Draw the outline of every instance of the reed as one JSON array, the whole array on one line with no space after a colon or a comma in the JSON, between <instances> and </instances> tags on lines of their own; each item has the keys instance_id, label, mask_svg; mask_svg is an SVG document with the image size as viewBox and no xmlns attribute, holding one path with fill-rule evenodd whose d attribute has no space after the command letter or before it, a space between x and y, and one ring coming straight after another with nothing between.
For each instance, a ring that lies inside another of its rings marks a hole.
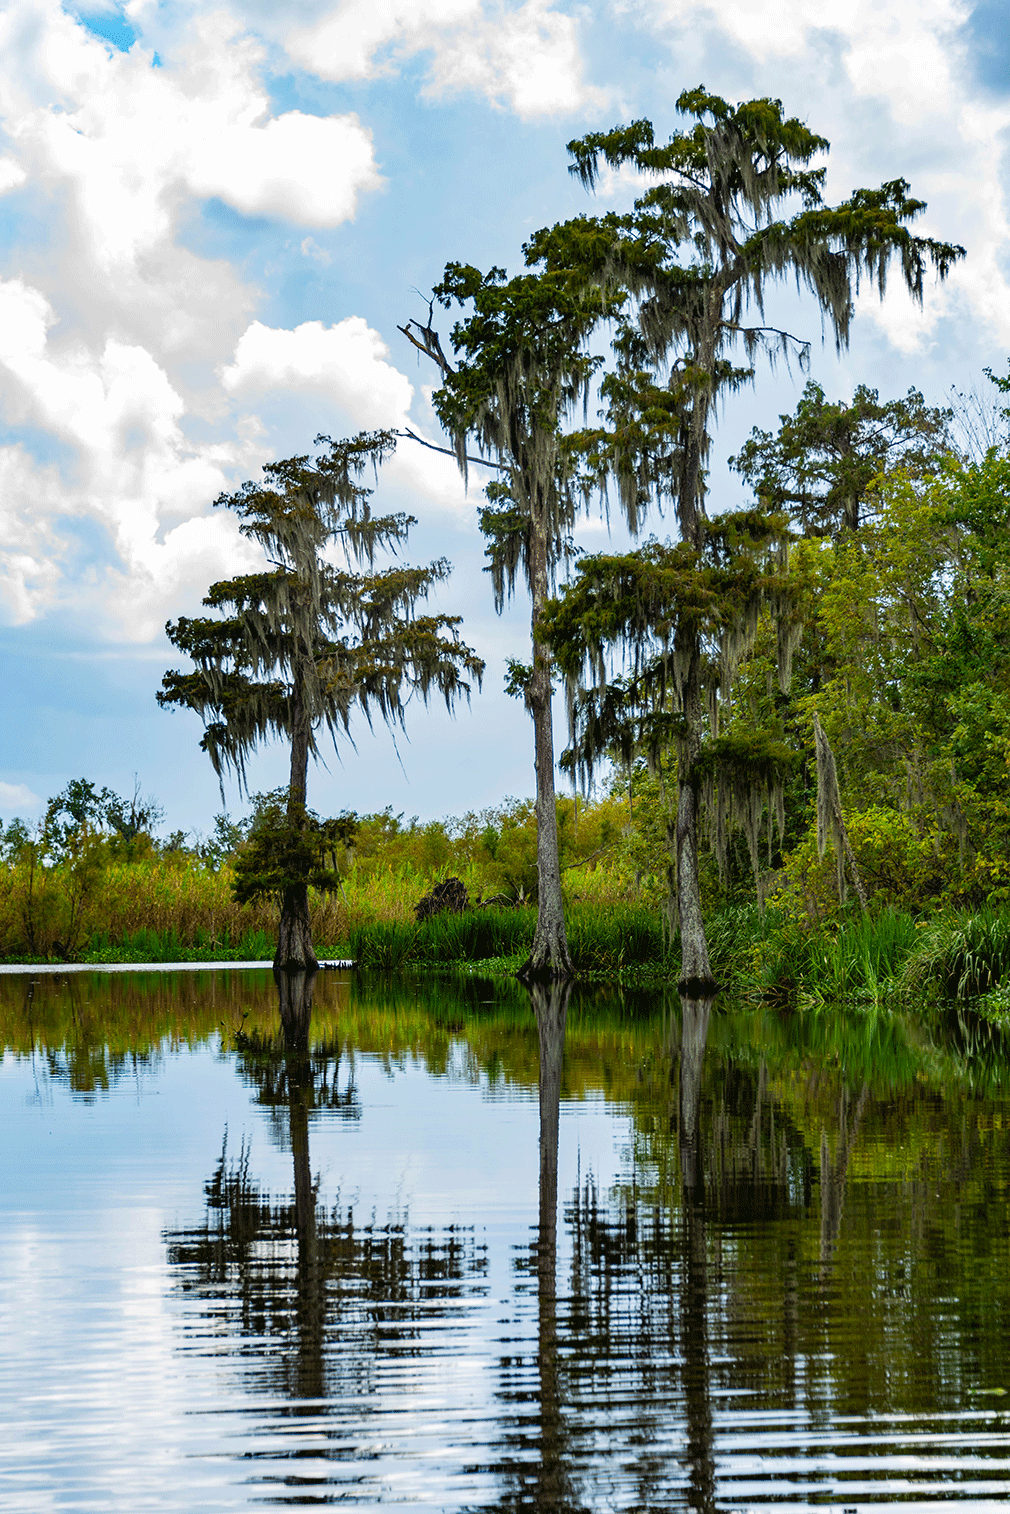
<instances>
[{"instance_id":1,"label":"reed","mask_svg":"<svg viewBox=\"0 0 1010 1514\"><path fill-rule=\"evenodd\" d=\"M273 958L277 908L269 901L240 907L233 899L231 867L212 872L195 859L177 862L156 858L130 863L113 862L104 868L85 893L69 865L30 870L26 862L0 869L0 959L10 961L84 960L103 961L257 960ZM316 940L327 945L347 932L346 908L330 896L312 895L310 903Z\"/></svg>"},{"instance_id":2,"label":"reed","mask_svg":"<svg viewBox=\"0 0 1010 1514\"><path fill-rule=\"evenodd\" d=\"M506 961L516 966L532 945L537 913L533 907L471 909L459 914L444 913L420 923L393 919L359 925L346 936L346 953L364 967L392 971L406 967ZM670 953L659 918L645 906L632 903L604 905L595 901L577 901L569 906L567 924L569 947L577 973L618 971L625 967L659 966L670 962Z\"/></svg>"},{"instance_id":3,"label":"reed","mask_svg":"<svg viewBox=\"0 0 1010 1514\"><path fill-rule=\"evenodd\" d=\"M914 949L909 956L903 975L904 986L910 990L930 993L951 999L963 1000L992 993L1010 973L1010 910L996 906L984 906L968 914L946 914L920 931Z\"/></svg>"},{"instance_id":4,"label":"reed","mask_svg":"<svg viewBox=\"0 0 1010 1514\"><path fill-rule=\"evenodd\" d=\"M145 927L126 934L118 941L111 939L108 932L98 932L92 938L82 958L85 962L97 964L114 962L161 963L192 961L272 961L275 947L274 933L258 927L248 927L236 941L227 929L219 936L213 936L198 926L189 941L184 940L174 928L163 930Z\"/></svg>"},{"instance_id":5,"label":"reed","mask_svg":"<svg viewBox=\"0 0 1010 1514\"><path fill-rule=\"evenodd\" d=\"M868 1003L877 1006L898 990L904 966L917 944L916 922L910 914L888 907L875 914L865 913L843 919L836 928L810 929L805 922L788 919L774 927L758 957L758 978L765 995L773 999L786 1000L801 994L809 1004Z\"/></svg>"}]
</instances>

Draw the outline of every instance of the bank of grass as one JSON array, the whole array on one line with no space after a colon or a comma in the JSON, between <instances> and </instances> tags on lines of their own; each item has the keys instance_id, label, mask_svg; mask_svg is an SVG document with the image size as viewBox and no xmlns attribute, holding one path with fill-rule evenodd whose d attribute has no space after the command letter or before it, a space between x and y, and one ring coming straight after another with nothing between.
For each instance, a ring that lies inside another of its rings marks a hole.
<instances>
[{"instance_id":1,"label":"bank of grass","mask_svg":"<svg viewBox=\"0 0 1010 1514\"><path fill-rule=\"evenodd\" d=\"M504 974L516 971L531 948L536 924L536 908L530 906L509 908L492 907L436 916L423 922L393 920L364 923L348 934L345 953L364 968L391 971L419 968L479 966L481 970ZM567 937L573 964L580 976L632 972L675 973L679 962L679 942L667 940L659 916L647 906L628 901L601 902L581 899L571 902L566 913Z\"/></svg>"},{"instance_id":2,"label":"bank of grass","mask_svg":"<svg viewBox=\"0 0 1010 1514\"><path fill-rule=\"evenodd\" d=\"M163 931L144 927L128 934L118 942L110 938L108 932L100 932L92 937L82 957L83 962L97 965L117 963L166 963L226 961L259 962L272 960L276 942L275 934L258 927L248 927L236 941L226 929L219 937L197 928L191 941L184 941L173 927Z\"/></svg>"},{"instance_id":3,"label":"bank of grass","mask_svg":"<svg viewBox=\"0 0 1010 1514\"><path fill-rule=\"evenodd\" d=\"M160 962L271 959L274 948L277 908L269 901L240 907L232 898L232 871L227 865L214 872L195 858L169 859L156 857L134 862L113 862L88 874L67 865L32 869L25 863L0 868L0 960L8 962ZM311 901L316 941L327 944L346 933L346 915L330 896L318 896Z\"/></svg>"},{"instance_id":4,"label":"bank of grass","mask_svg":"<svg viewBox=\"0 0 1010 1514\"><path fill-rule=\"evenodd\" d=\"M0 867L0 961L30 963L270 960L274 949L277 907L270 899L240 907L232 897L233 871L227 861L215 872L196 858L156 856L133 862L113 862L87 873L68 865L31 869L25 862ZM520 957L530 948L536 914L531 905L479 907L460 916L440 916L418 928L414 906L446 872L425 870L409 858L352 868L334 893L309 892L313 938L320 957L348 957L391 970L399 965ZM606 971L628 961L664 961L666 956L658 911L627 899L628 880L620 870L602 865L570 872L566 891L577 955L587 970ZM472 865L459 870L472 900L492 892L494 882Z\"/></svg>"},{"instance_id":5,"label":"bank of grass","mask_svg":"<svg viewBox=\"0 0 1010 1514\"><path fill-rule=\"evenodd\" d=\"M713 973L728 994L801 1009L842 1005L944 1008L955 1022L981 1019L1010 1032L1010 907L996 905L926 917L887 907L862 915L857 908L815 924L785 910L748 904L719 907L708 915L707 928ZM63 866L30 872L22 865L0 868L0 959L10 962L149 962L262 961L273 957L277 907L269 901L242 907L233 901L231 866L214 871L192 857L151 857L135 862L112 861L88 879ZM416 923L414 905L445 872L405 855L351 869L336 893L310 896L314 938L320 957L351 958L368 970L476 971L501 977L514 974L531 948L536 918L533 904L481 907ZM655 897L639 899L626 870L607 857L565 872L567 935L575 969L581 976L674 983L679 971L679 940L666 934ZM489 879L470 864L459 869L472 900L490 891Z\"/></svg>"},{"instance_id":6,"label":"bank of grass","mask_svg":"<svg viewBox=\"0 0 1010 1514\"><path fill-rule=\"evenodd\" d=\"M855 912L813 928L808 921L768 911L765 933L752 957L752 985L769 1001L810 1006L860 1002L878 1007L889 1001L896 1001L907 987L906 966L918 944L919 932L916 919L910 914L890 907L865 914Z\"/></svg>"}]
</instances>

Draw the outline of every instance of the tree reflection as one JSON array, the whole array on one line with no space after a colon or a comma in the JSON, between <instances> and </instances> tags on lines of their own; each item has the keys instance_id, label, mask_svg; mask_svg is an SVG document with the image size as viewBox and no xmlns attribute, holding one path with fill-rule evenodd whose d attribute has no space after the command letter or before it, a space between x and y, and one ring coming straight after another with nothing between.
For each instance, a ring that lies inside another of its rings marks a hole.
<instances>
[{"instance_id":1,"label":"tree reflection","mask_svg":"<svg viewBox=\"0 0 1010 1514\"><path fill-rule=\"evenodd\" d=\"M868 1098L868 1084L864 1081L853 1110L848 1088L844 1084L839 1088L838 1131L835 1155L832 1160L826 1128L821 1133L820 1170L821 1216L820 1258L822 1265L822 1277L826 1277L826 1269L833 1257L841 1225L846 1182L851 1154L857 1138Z\"/></svg>"},{"instance_id":2,"label":"tree reflection","mask_svg":"<svg viewBox=\"0 0 1010 1514\"><path fill-rule=\"evenodd\" d=\"M682 1000L682 1011L679 1101L680 1129L680 1162L682 1179L683 1275L680 1304L681 1322L682 1377L687 1425L685 1459L689 1482L688 1507L705 1514L715 1508L715 1473L708 1331L709 1296L706 1216L700 1116L703 1067L712 998Z\"/></svg>"},{"instance_id":3,"label":"tree reflection","mask_svg":"<svg viewBox=\"0 0 1010 1514\"><path fill-rule=\"evenodd\" d=\"M570 979L560 984L530 986L531 999L538 1026L540 1054L539 1077L539 1215L537 1248L539 1405L540 1413L540 1454L536 1477L535 1507L547 1510L561 1510L574 1506L565 1474L564 1435L558 1356L559 1352L556 1290L558 1165L561 1080L566 1020L571 988Z\"/></svg>"},{"instance_id":4,"label":"tree reflection","mask_svg":"<svg viewBox=\"0 0 1010 1514\"><path fill-rule=\"evenodd\" d=\"M317 1414L324 1402L373 1391L385 1356L423 1356L422 1340L429 1322L447 1312L486 1272L486 1257L471 1233L457 1226L413 1235L404 1216L393 1217L385 1224L357 1224L352 1206L324 1208L311 1168L310 1129L319 1114L355 1119L361 1112L353 1077L339 1084L340 1047L312 1044L311 1017L315 973L278 974L279 1036L272 1040L238 1036L240 1070L271 1114L274 1133L292 1153L293 1191L290 1199L275 1199L251 1176L249 1146L229 1162L226 1138L215 1172L205 1186L205 1215L198 1227L165 1235L180 1291L198 1301L196 1332L208 1336L207 1351L240 1357L242 1374L264 1391L289 1398L295 1414ZM233 1340L222 1343L222 1323Z\"/></svg>"}]
</instances>

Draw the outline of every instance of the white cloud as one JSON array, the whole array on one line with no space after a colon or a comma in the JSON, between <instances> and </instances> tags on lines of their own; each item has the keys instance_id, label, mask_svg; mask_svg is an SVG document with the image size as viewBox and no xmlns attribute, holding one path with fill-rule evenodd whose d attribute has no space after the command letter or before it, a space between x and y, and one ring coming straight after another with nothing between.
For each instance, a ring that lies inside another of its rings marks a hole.
<instances>
[{"instance_id":1,"label":"white cloud","mask_svg":"<svg viewBox=\"0 0 1010 1514\"><path fill-rule=\"evenodd\" d=\"M967 246L969 256L938 289L930 279L923 311L913 307L895 277L883 305L868 289L859 298L859 318L872 320L893 348L905 355L930 349L943 322L954 318L963 330L967 314L992 339L1010 346L1010 292L1004 270L1010 225L1001 161L1010 114L1007 103L980 94L971 82L960 31L969 9L961 0L894 0L886 6L863 0L827 11L804 0L772 0L758 7L752 0L726 0L715 9L705 0L662 0L639 14L670 41L671 53L680 56L686 47L700 62L699 35L707 35L710 59L724 37L735 45L725 50L727 78L737 85L743 70L749 94L767 93L782 97L785 106L831 140L827 193L832 200L846 197L854 188L906 176L916 196L928 202L928 213L912 230ZM727 86L706 72L709 86L736 99L744 90Z\"/></svg>"},{"instance_id":2,"label":"white cloud","mask_svg":"<svg viewBox=\"0 0 1010 1514\"><path fill-rule=\"evenodd\" d=\"M483 93L491 101L506 104L523 118L565 113L605 103L607 92L584 84L575 20L551 8L547 0L529 0L520 8L482 17L480 23L453 35L436 51L425 93L431 97L468 91Z\"/></svg>"},{"instance_id":3,"label":"white cloud","mask_svg":"<svg viewBox=\"0 0 1010 1514\"><path fill-rule=\"evenodd\" d=\"M60 510L63 492L56 468L39 466L21 445L0 447L0 622L14 626L28 624L52 598L59 582L66 544L50 522Z\"/></svg>"},{"instance_id":4,"label":"white cloud","mask_svg":"<svg viewBox=\"0 0 1010 1514\"><path fill-rule=\"evenodd\" d=\"M400 59L419 53L431 53L431 67L423 93L431 99L466 92L480 93L493 103L506 106L524 119L572 111L604 102L607 93L584 82L576 21L544 0L527 0L517 8L504 4L484 4L479 0L347 0L313 24L293 28L282 40L294 62L323 78L334 80L360 79L391 70Z\"/></svg>"},{"instance_id":5,"label":"white cloud","mask_svg":"<svg viewBox=\"0 0 1010 1514\"><path fill-rule=\"evenodd\" d=\"M10 620L21 624L60 599L65 547L56 524L61 518L87 517L100 523L110 537L119 561L108 573L91 571L91 591L76 585L111 633L139 641L156 633L166 607L179 592L256 560L255 552L239 538L234 520L202 516L210 501L229 484L231 468L244 458L238 446L188 444L179 424L185 405L162 369L146 349L109 338L97 354L74 342L62 347L49 343L55 315L40 292L17 279L0 282L0 380L21 407L22 418L70 444L72 460L65 478L35 465L20 448L0 451L0 474L4 503L0 516L0 593ZM191 517L162 538L162 522L183 513Z\"/></svg>"},{"instance_id":6,"label":"white cloud","mask_svg":"<svg viewBox=\"0 0 1010 1514\"><path fill-rule=\"evenodd\" d=\"M309 388L327 391L358 425L373 427L402 425L411 404L413 389L406 377L386 361L390 352L379 334L359 316L351 316L328 328L318 321L305 322L292 330L270 328L257 321L251 324L239 341L232 364L222 369L221 382L230 393Z\"/></svg>"},{"instance_id":7,"label":"white cloud","mask_svg":"<svg viewBox=\"0 0 1010 1514\"><path fill-rule=\"evenodd\" d=\"M303 256L318 262L324 266L328 266L332 262L331 254L321 246L311 236L304 238L300 245L300 250Z\"/></svg>"},{"instance_id":8,"label":"white cloud","mask_svg":"<svg viewBox=\"0 0 1010 1514\"><path fill-rule=\"evenodd\" d=\"M0 157L0 194L6 193L13 189L21 187L27 180L26 170L14 159L8 156Z\"/></svg>"},{"instance_id":9,"label":"white cloud","mask_svg":"<svg viewBox=\"0 0 1010 1514\"><path fill-rule=\"evenodd\" d=\"M127 53L110 50L47 0L19 0L0 23L0 49L10 49L16 29L34 19L41 32L24 80L0 89L0 107L8 132L19 141L22 166L27 160L46 181L70 186L80 222L98 262L107 269L133 264L170 235L181 196L218 197L243 214L287 218L306 225L334 226L354 216L359 195L380 185L370 135L353 114L320 118L294 110L274 117L257 75L265 54L261 45L243 34L235 19L217 11L196 18L189 38L168 65L158 67L138 44Z\"/></svg>"},{"instance_id":10,"label":"white cloud","mask_svg":"<svg viewBox=\"0 0 1010 1514\"><path fill-rule=\"evenodd\" d=\"M10 784L0 780L0 814L12 815L17 812L32 811L38 808L42 801L24 784Z\"/></svg>"},{"instance_id":11,"label":"white cloud","mask_svg":"<svg viewBox=\"0 0 1010 1514\"><path fill-rule=\"evenodd\" d=\"M8 423L32 426L54 442L59 465L40 465L24 447L0 450L0 617L21 625L53 608L78 609L93 632L142 641L209 583L258 559L227 513L206 515L210 502L262 458L262 428L254 415L236 413L214 373L247 325L255 295L223 258L202 257L176 241L187 205L215 196L242 213L329 229L353 217L361 195L380 185L370 134L356 116L274 112L260 78L266 49L225 12L200 13L187 22L181 6L159 63L141 42L124 53L106 46L54 0L14 0L0 12L0 121L9 155L0 158L0 193L23 186L29 209L44 214L47 235L20 246L0 264L0 396ZM409 405L408 381L372 362L368 379L389 408L397 395ZM183 426L196 413L211 424L210 439L192 443ZM360 341L351 356L372 356Z\"/></svg>"},{"instance_id":12,"label":"white cloud","mask_svg":"<svg viewBox=\"0 0 1010 1514\"><path fill-rule=\"evenodd\" d=\"M228 124L199 146L185 166L185 183L195 195L217 196L243 213L265 215L316 226L335 226L354 217L360 192L377 188L379 184L370 135L362 127L356 115L322 118L293 111L261 124L241 120Z\"/></svg>"},{"instance_id":13,"label":"white cloud","mask_svg":"<svg viewBox=\"0 0 1010 1514\"><path fill-rule=\"evenodd\" d=\"M365 79L390 64L376 57L386 49L404 55L429 46L447 30L457 28L482 16L481 0L344 0L312 24L291 29L285 38L285 49L295 62L322 77L334 80Z\"/></svg>"}]
</instances>

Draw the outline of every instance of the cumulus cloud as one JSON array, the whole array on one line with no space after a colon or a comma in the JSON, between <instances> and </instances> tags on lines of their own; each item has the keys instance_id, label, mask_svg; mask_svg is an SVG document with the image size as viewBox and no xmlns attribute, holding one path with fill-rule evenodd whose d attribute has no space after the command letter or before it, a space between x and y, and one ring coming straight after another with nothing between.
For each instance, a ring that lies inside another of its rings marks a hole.
<instances>
[{"instance_id":1,"label":"cumulus cloud","mask_svg":"<svg viewBox=\"0 0 1010 1514\"><path fill-rule=\"evenodd\" d=\"M59 583L67 546L52 523L63 503L63 489L56 468L39 466L22 445L0 447L0 622L13 626L26 625L51 601Z\"/></svg>"},{"instance_id":2,"label":"cumulus cloud","mask_svg":"<svg viewBox=\"0 0 1010 1514\"><path fill-rule=\"evenodd\" d=\"M606 92L585 82L576 20L545 0L529 0L517 7L474 0L348 0L312 24L293 28L283 40L291 59L321 77L334 80L359 79L392 69L399 60L420 52L431 54L431 67L423 93L430 99L471 91L526 118L569 112L605 101Z\"/></svg>"},{"instance_id":3,"label":"cumulus cloud","mask_svg":"<svg viewBox=\"0 0 1010 1514\"><path fill-rule=\"evenodd\" d=\"M18 812L33 811L40 807L41 801L26 784L11 784L0 780L0 814L12 815Z\"/></svg>"},{"instance_id":4,"label":"cumulus cloud","mask_svg":"<svg viewBox=\"0 0 1010 1514\"><path fill-rule=\"evenodd\" d=\"M228 485L230 469L242 456L237 446L189 444L180 427L184 403L153 356L141 347L108 338L98 353L74 343L61 347L49 342L55 314L41 293L21 280L0 281L0 381L27 421L70 445L66 478L53 467L42 469L18 447L0 451L0 476L5 504L0 514L0 594L11 622L24 623L59 596L60 581L66 570L66 544L57 522L82 515L103 525L118 558L108 582L93 573L94 609L116 634L143 641L156 631L173 596L199 578L205 585L207 568L252 563L256 555L238 536L234 522L202 516L209 502ZM163 520L182 512L194 517L162 537Z\"/></svg>"},{"instance_id":5,"label":"cumulus cloud","mask_svg":"<svg viewBox=\"0 0 1010 1514\"><path fill-rule=\"evenodd\" d=\"M905 354L929 349L944 322L970 316L1002 344L1010 344L1010 291L1004 271L1010 226L1002 163L1010 111L1006 97L980 96L966 50L962 0L895 0L884 8L865 0L825 13L803 0L775 0L758 7L749 0L725 0L716 9L705 0L662 0L638 14L666 39L683 69L685 52L699 68L715 54L727 58L726 79L747 77L747 93L772 93L831 140L827 193L843 199L855 187L906 176L916 196L928 201L928 213L914 230L968 246L969 256L939 289L929 289L923 312L912 306L896 278L883 305L868 290L860 298L860 316L872 320L893 348ZM727 94L731 91L706 72L707 83Z\"/></svg>"},{"instance_id":6,"label":"cumulus cloud","mask_svg":"<svg viewBox=\"0 0 1010 1514\"><path fill-rule=\"evenodd\" d=\"M203 257L179 242L187 206L216 197L240 213L310 227L335 227L354 217L360 198L380 185L370 134L354 114L315 115L273 108L261 78L267 49L224 11L184 17L158 60L140 41L124 52L106 45L55 0L14 0L0 12L0 121L9 151L0 160L0 193L25 196L26 225L43 216L48 235L23 245L0 269L0 393L7 421L42 434L54 463L41 464L25 447L0 449L0 617L20 626L51 609L76 605L93 631L136 640L154 635L168 614L216 578L250 565L256 557L229 517L206 514L211 501L261 460L261 429L254 414L235 412L215 373L248 323L255 294L224 259ZM219 424L209 440L191 442L184 425L196 413ZM393 405L396 378L373 363L369 381ZM409 405L410 386L401 378L398 391Z\"/></svg>"},{"instance_id":7,"label":"cumulus cloud","mask_svg":"<svg viewBox=\"0 0 1010 1514\"><path fill-rule=\"evenodd\" d=\"M195 195L216 196L248 215L267 215L316 226L335 226L354 216L360 192L376 188L380 182L375 163L371 139L356 115L322 118L292 111L263 123L234 120L201 145L184 166L185 184Z\"/></svg>"},{"instance_id":8,"label":"cumulus cloud","mask_svg":"<svg viewBox=\"0 0 1010 1514\"><path fill-rule=\"evenodd\" d=\"M360 317L352 316L328 328L318 321L305 322L292 330L270 328L257 321L251 324L238 342L233 362L222 370L222 385L233 394L270 390L311 388L326 391L361 426L392 426L404 423L414 392L407 378L387 361L389 350L381 336Z\"/></svg>"},{"instance_id":9,"label":"cumulus cloud","mask_svg":"<svg viewBox=\"0 0 1010 1514\"><path fill-rule=\"evenodd\" d=\"M313 226L335 226L354 215L359 196L380 184L370 135L354 114L326 117L291 111L274 116L257 74L265 56L262 44L243 34L235 19L217 11L197 18L170 65L158 67L138 43L127 53L109 49L49 0L16 0L0 21L0 51L12 52L31 22L41 44L29 49L24 73L0 86L0 109L7 132L18 141L21 171L32 166L48 183L68 185L97 260L107 268L132 263L170 235L180 196L217 197L244 214L280 217Z\"/></svg>"},{"instance_id":10,"label":"cumulus cloud","mask_svg":"<svg viewBox=\"0 0 1010 1514\"><path fill-rule=\"evenodd\" d=\"M8 156L0 157L0 195L21 186L27 181L27 172L16 160Z\"/></svg>"}]
</instances>

